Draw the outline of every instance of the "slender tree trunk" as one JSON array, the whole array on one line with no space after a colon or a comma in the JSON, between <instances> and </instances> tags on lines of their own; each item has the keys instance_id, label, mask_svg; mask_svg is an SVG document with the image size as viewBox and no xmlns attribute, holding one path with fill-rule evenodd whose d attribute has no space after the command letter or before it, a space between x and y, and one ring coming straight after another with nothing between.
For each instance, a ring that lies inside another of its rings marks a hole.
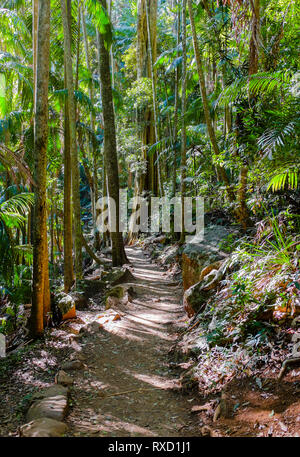
<instances>
[{"instance_id":1,"label":"slender tree trunk","mask_svg":"<svg viewBox=\"0 0 300 457\"><path fill-rule=\"evenodd\" d=\"M64 151L63 155L64 163L64 205L63 228L63 232L64 268L64 292L69 292L74 282L73 255L73 227L72 204L72 170L70 144L70 128L69 117L68 96L65 101L64 112ZM67 90L66 66L64 63L64 86ZM59 243L59 236L57 242Z\"/></svg>"},{"instance_id":2,"label":"slender tree trunk","mask_svg":"<svg viewBox=\"0 0 300 457\"><path fill-rule=\"evenodd\" d=\"M179 67L177 64L175 71L175 94L174 99L175 97L174 106L174 127L173 142L174 146L173 157L172 193L173 198L176 193L176 183L177 171L176 167L177 163L177 146L178 124L178 117L179 95ZM179 57L179 49L178 49L180 42L180 17L181 13L180 4L180 0L178 0L177 3L178 10L177 13L177 21L176 25L177 37L177 57Z\"/></svg>"},{"instance_id":3,"label":"slender tree trunk","mask_svg":"<svg viewBox=\"0 0 300 457\"><path fill-rule=\"evenodd\" d=\"M192 34L194 51L199 79L200 89L202 98L204 114L207 127L208 133L212 146L214 153L217 157L220 153L215 134L213 127L212 120L210 114L205 82L202 59L199 47L195 25L195 22L193 13L192 0L187 0L189 12L190 22ZM218 172L226 186L228 198L232 202L235 198L228 179L226 172L223 167L218 166Z\"/></svg>"},{"instance_id":4,"label":"slender tree trunk","mask_svg":"<svg viewBox=\"0 0 300 457\"><path fill-rule=\"evenodd\" d=\"M108 195L114 200L116 207L116 231L111 231L112 249L112 258L113 266L120 266L128 262L125 252L122 235L119 230L119 182L118 165L116 139L115 124L115 119L113 101L110 70L109 59L109 54L102 33L99 37L100 45L100 74L104 127L104 153L105 165L107 173ZM106 0L99 0L105 10L106 8Z\"/></svg>"},{"instance_id":5,"label":"slender tree trunk","mask_svg":"<svg viewBox=\"0 0 300 457\"><path fill-rule=\"evenodd\" d=\"M115 68L113 50L111 45L110 52L110 56L111 72L111 76L112 86L114 89L115 83ZM108 15L112 23L112 0L108 0Z\"/></svg>"},{"instance_id":6,"label":"slender tree trunk","mask_svg":"<svg viewBox=\"0 0 300 457\"><path fill-rule=\"evenodd\" d=\"M252 15L251 34L249 50L249 78L252 74L256 74L258 71L259 47L259 32L260 10L260 0L251 0L250 2L252 10ZM237 214L237 218L245 231L250 223L250 218L249 213L246 202L247 193L248 173L248 165L245 160L245 162L241 169L240 174L238 193L238 197L237 199L238 205L236 213Z\"/></svg>"},{"instance_id":7,"label":"slender tree trunk","mask_svg":"<svg viewBox=\"0 0 300 457\"><path fill-rule=\"evenodd\" d=\"M252 11L251 37L250 41L249 50L249 75L256 74L258 70L259 50L259 35L260 13L260 0L250 0Z\"/></svg>"},{"instance_id":8,"label":"slender tree trunk","mask_svg":"<svg viewBox=\"0 0 300 457\"><path fill-rule=\"evenodd\" d=\"M137 79L146 78L156 79L151 77L151 69L153 70L152 62L155 62L156 58L157 40L157 0L153 0L148 4L146 0L138 0L137 5ZM145 191L152 192L153 195L157 195L159 184L158 168L155 164L157 157L157 152L149 154L147 148L155 142L155 122L153 109L148 108L139 110L138 115L138 127L142 144L142 158L147 164L147 170L141 177L135 176L140 183L134 187L139 188L139 193ZM152 61L150 57L150 51L152 54ZM150 37L149 34L149 27L150 29Z\"/></svg>"},{"instance_id":9,"label":"slender tree trunk","mask_svg":"<svg viewBox=\"0 0 300 457\"><path fill-rule=\"evenodd\" d=\"M48 90L49 72L50 40L50 0L39 0L38 5L37 57L36 62L36 85L35 89L36 93L35 97L36 103L35 109L34 132L34 154L35 166L34 170L35 192L34 215L33 259L33 275L32 298L32 306L30 322L30 334L35 337L41 335L44 327L45 313L48 307L48 302L50 302L49 285L47 239L47 232L46 221L47 217L46 204L46 175L48 132Z\"/></svg>"},{"instance_id":10,"label":"slender tree trunk","mask_svg":"<svg viewBox=\"0 0 300 457\"><path fill-rule=\"evenodd\" d=\"M74 91L73 74L71 49L70 28L70 24L68 18L68 13L70 10L70 4L69 0L61 0L62 19L63 19L65 62L66 76L66 80L68 92L68 107L69 123L70 145L71 164L72 172L72 193L73 203L74 225L75 249L75 269L76 279L82 279L82 270L81 219L80 202L79 181L80 179L79 166L76 137L76 120Z\"/></svg>"},{"instance_id":11,"label":"slender tree trunk","mask_svg":"<svg viewBox=\"0 0 300 457\"><path fill-rule=\"evenodd\" d=\"M33 37L33 68L34 70L33 75L34 96L33 94L34 104L34 114L36 111L36 99L37 95L36 91L37 83L37 58L38 36L38 26L39 4L39 0L33 0L33 19L32 23L33 31L32 35ZM50 307L50 296L49 273L47 267L44 279L44 303L43 307L44 325L47 325L49 319ZM47 227L45 224L44 230L45 232L43 236L45 246L44 248L48 256L48 244L47 231ZM31 222L33 222L33 211L30 216L31 218ZM47 212L46 215L47 218Z\"/></svg>"},{"instance_id":12,"label":"slender tree trunk","mask_svg":"<svg viewBox=\"0 0 300 457\"><path fill-rule=\"evenodd\" d=\"M150 15L150 11L149 2L152 0L145 0L146 4L146 18L147 26L148 42L150 70L151 79L152 87L153 109L154 123L154 129L155 137L154 141L156 144L159 140L158 125L158 112L157 108L156 85L156 80L154 72L154 66L153 53L152 46L153 42L151 30ZM157 157L157 163L158 183L160 196L163 196L163 189L161 179L160 165L159 154L159 149L157 146L155 150L158 150ZM153 14L157 14L155 9ZM157 9L157 3L156 6Z\"/></svg>"},{"instance_id":13,"label":"slender tree trunk","mask_svg":"<svg viewBox=\"0 0 300 457\"><path fill-rule=\"evenodd\" d=\"M33 34L32 32L33 44L33 80L34 92L33 96L34 100L34 107L36 104L36 95L35 90L36 86L37 66L37 43L38 21L38 8L39 0L33 0L32 3L32 28Z\"/></svg>"},{"instance_id":14,"label":"slender tree trunk","mask_svg":"<svg viewBox=\"0 0 300 457\"><path fill-rule=\"evenodd\" d=\"M50 218L50 262L52 266L52 272L54 269L54 206L55 190L56 192L55 185L55 181L53 180L51 188L51 193L50 197L52 201L51 207Z\"/></svg>"},{"instance_id":15,"label":"slender tree trunk","mask_svg":"<svg viewBox=\"0 0 300 457\"><path fill-rule=\"evenodd\" d=\"M186 140L187 142L186 133L186 122L185 118L186 110L186 98L187 72L186 66L187 62L186 47L186 0L182 0L182 54L183 58L182 65L182 98L181 121L181 199L182 203L181 228L181 235L180 242L184 243L185 239L184 218L184 207L185 209L184 201L186 186L185 180L186 178Z\"/></svg>"},{"instance_id":16,"label":"slender tree trunk","mask_svg":"<svg viewBox=\"0 0 300 457\"><path fill-rule=\"evenodd\" d=\"M97 216L97 212L96 207L98 199L98 187L97 164L97 152L94 146L94 142L90 142L91 146L90 154L92 158L93 166L93 186L91 186L91 194L93 213L94 236L95 248L98 251L100 247L100 236L96 226ZM84 13L82 8L81 10L82 26L84 42L85 53L86 63L87 68L91 73L91 67L90 63L89 50L88 39ZM92 103L94 106L94 95L93 82L90 83L89 90L89 96ZM91 113L91 129L94 134L95 131L95 117L94 113Z\"/></svg>"},{"instance_id":17,"label":"slender tree trunk","mask_svg":"<svg viewBox=\"0 0 300 457\"><path fill-rule=\"evenodd\" d=\"M72 232L73 234L72 201L71 165L70 144L69 122L68 107L68 100L66 100L64 109L65 113L64 120L64 188L64 211L63 224L64 250L64 288L65 292L69 292L74 282L73 259L73 239Z\"/></svg>"}]
</instances>

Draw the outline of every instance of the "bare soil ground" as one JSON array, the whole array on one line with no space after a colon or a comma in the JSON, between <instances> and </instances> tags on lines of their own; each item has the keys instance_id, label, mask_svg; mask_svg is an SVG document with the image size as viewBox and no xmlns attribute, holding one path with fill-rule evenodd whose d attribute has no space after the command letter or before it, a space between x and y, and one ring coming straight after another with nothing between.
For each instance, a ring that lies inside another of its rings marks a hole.
<instances>
[{"instance_id":1,"label":"bare soil ground","mask_svg":"<svg viewBox=\"0 0 300 457\"><path fill-rule=\"evenodd\" d=\"M136 281L132 284L135 294L133 300L117 310L121 319L113 321L116 314L110 310L105 313L98 313L97 321L102 322L103 330L88 337L82 348L83 357L89 368L85 371L76 372L72 410L67 420L72 436L198 436L199 432L196 419L190 415L191 406L196 403L196 395L182 395L179 390L180 384L168 365L168 352L176 338L176 324L183 324L184 316L181 304L181 290L178 284L167 279L163 270L155 264L151 264L140 249L128 248L127 252Z\"/></svg>"}]
</instances>

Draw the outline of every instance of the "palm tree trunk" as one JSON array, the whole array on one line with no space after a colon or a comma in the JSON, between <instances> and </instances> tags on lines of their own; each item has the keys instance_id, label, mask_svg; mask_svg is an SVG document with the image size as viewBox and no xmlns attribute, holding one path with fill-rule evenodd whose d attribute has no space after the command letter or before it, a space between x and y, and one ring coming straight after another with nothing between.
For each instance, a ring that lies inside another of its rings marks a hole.
<instances>
[{"instance_id":1,"label":"palm tree trunk","mask_svg":"<svg viewBox=\"0 0 300 457\"><path fill-rule=\"evenodd\" d=\"M93 166L93 186L90 187L91 191L91 196L93 212L94 238L95 249L98 250L100 247L100 237L96 227L97 218L97 214L96 207L98 199L98 188L97 165L97 153L96 149L92 144L90 154L92 158ZM86 63L87 68L91 73L91 67L90 63L88 39L84 13L82 8L81 11L81 18L83 34ZM89 97L93 105L94 103L94 97L93 82L90 83L89 90ZM94 134L95 131L95 117L94 113L91 113L91 129Z\"/></svg>"},{"instance_id":2,"label":"palm tree trunk","mask_svg":"<svg viewBox=\"0 0 300 457\"><path fill-rule=\"evenodd\" d=\"M113 266L120 266L128 262L125 252L122 235L119 230L119 182L118 165L116 139L115 124L115 119L113 101L110 69L109 54L102 33L99 37L100 45L100 74L104 127L104 157L107 174L108 196L114 200L116 208L116 224L115 231L111 231L112 249L112 258ZM106 0L100 0L104 9L106 9Z\"/></svg>"},{"instance_id":3,"label":"palm tree trunk","mask_svg":"<svg viewBox=\"0 0 300 457\"><path fill-rule=\"evenodd\" d=\"M177 173L176 167L177 149L178 119L179 94L179 67L177 64L175 72L175 92L174 99L175 97L174 106L174 125L173 142L174 146L173 157L173 165L172 186L172 196L175 197L176 191L176 179ZM178 49L180 42L180 16L181 12L180 5L180 0L177 1L178 5L176 29L177 33L177 49ZM179 50L177 50L177 58L179 56Z\"/></svg>"},{"instance_id":4,"label":"palm tree trunk","mask_svg":"<svg viewBox=\"0 0 300 457\"><path fill-rule=\"evenodd\" d=\"M195 25L195 22L193 13L192 0L187 0L192 34L194 51L199 79L200 89L202 98L204 114L207 127L208 133L212 146L215 155L219 157L220 153L215 134L210 114L206 88L203 67L202 58L200 52ZM226 172L223 167L218 166L218 172L226 186L228 198L231 202L235 200Z\"/></svg>"},{"instance_id":5,"label":"palm tree trunk","mask_svg":"<svg viewBox=\"0 0 300 457\"><path fill-rule=\"evenodd\" d=\"M248 72L249 76L256 74L258 70L259 48L258 44L259 38L259 31L260 9L260 0L251 0L252 12L252 23L251 28L252 28L250 41L249 52L249 70ZM250 218L249 213L246 202L247 193L248 173L248 164L245 162L241 169L240 174L239 184L238 191L238 206L236 211L237 219L245 231L250 224Z\"/></svg>"},{"instance_id":6,"label":"palm tree trunk","mask_svg":"<svg viewBox=\"0 0 300 457\"><path fill-rule=\"evenodd\" d=\"M30 321L30 334L35 337L43 333L45 313L48 309L50 301L48 267L47 235L46 218L47 220L46 204L46 179L47 175L46 171L47 157L48 131L48 92L49 70L50 44L50 0L39 0L38 5L38 18L37 45L35 97L36 104L35 108L34 131L34 155L35 165L34 170L35 192L34 215L33 250L33 275L32 298L32 305Z\"/></svg>"},{"instance_id":7,"label":"palm tree trunk","mask_svg":"<svg viewBox=\"0 0 300 457\"><path fill-rule=\"evenodd\" d=\"M65 113L64 120L64 156L63 154L64 162L64 212L63 223L64 229L63 233L64 245L64 289L66 293L69 292L74 282L73 259L73 242L72 231L73 233L72 224L72 193L71 172L72 174L71 165L70 142L68 106L68 100L66 100L64 109Z\"/></svg>"},{"instance_id":8,"label":"palm tree trunk","mask_svg":"<svg viewBox=\"0 0 300 457\"><path fill-rule=\"evenodd\" d=\"M75 249L75 269L76 279L82 279L82 261L81 228L80 194L79 189L79 182L80 178L79 171L79 166L76 137L76 119L73 76L70 31L70 22L68 18L68 14L70 11L70 0L61 0L61 6L63 23L64 37L64 52L66 75L66 80L68 92L68 108L69 122L70 144L71 165L72 171L72 193L73 203L74 225Z\"/></svg>"},{"instance_id":9,"label":"palm tree trunk","mask_svg":"<svg viewBox=\"0 0 300 457\"><path fill-rule=\"evenodd\" d=\"M151 2L156 4L152 8L151 13L149 5L150 0L145 0L146 4L146 12L147 32L148 36L149 62L152 87L153 108L154 126L155 139L154 140L155 143L159 142L158 124L157 97L156 96L156 80L154 72L154 68L153 51L152 46L156 39L152 35L150 19L150 15L152 13L152 17L157 15L157 2ZM159 149L160 148L156 147L156 152L158 149L157 158L157 165L158 183L160 196L163 196L163 189L161 180L161 176L159 156ZM152 24L154 22L152 18ZM155 34L156 32L156 26L155 28Z\"/></svg>"},{"instance_id":10,"label":"palm tree trunk","mask_svg":"<svg viewBox=\"0 0 300 457\"><path fill-rule=\"evenodd\" d=\"M185 118L186 110L186 99L187 71L186 67L187 63L186 46L186 0L182 0L182 54L183 58L182 69L182 95L181 130L181 203L182 201L181 210L182 211L181 218L181 234L180 243L184 243L185 239L184 218L184 207L185 209L184 201L186 186L185 180L186 178L186 144L187 140L186 135L186 122Z\"/></svg>"}]
</instances>

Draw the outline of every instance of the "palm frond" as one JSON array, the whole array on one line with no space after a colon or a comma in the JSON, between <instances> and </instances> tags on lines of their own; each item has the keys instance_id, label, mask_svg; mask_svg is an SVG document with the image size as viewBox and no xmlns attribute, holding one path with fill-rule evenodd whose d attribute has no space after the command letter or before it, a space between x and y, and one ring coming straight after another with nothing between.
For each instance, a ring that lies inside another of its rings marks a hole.
<instances>
[{"instance_id":1,"label":"palm frond","mask_svg":"<svg viewBox=\"0 0 300 457\"><path fill-rule=\"evenodd\" d=\"M284 147L287 137L291 137L295 132L296 124L295 120L287 123L287 125L283 126L273 129L267 129L264 133L258 140L258 145L264 153L264 158L266 155L270 159L272 159L272 153L279 147Z\"/></svg>"},{"instance_id":2,"label":"palm frond","mask_svg":"<svg viewBox=\"0 0 300 457\"><path fill-rule=\"evenodd\" d=\"M279 72L267 73L260 73L246 77L237 78L234 82L225 88L221 93L216 103L221 106L225 106L234 102L239 99L248 98L250 93L252 96L261 95L266 95L276 90L276 89L289 88L289 84L293 76L290 71L277 71Z\"/></svg>"},{"instance_id":3,"label":"palm frond","mask_svg":"<svg viewBox=\"0 0 300 457\"><path fill-rule=\"evenodd\" d=\"M271 188L273 192L282 190L286 187L291 190L296 190L298 186L299 165L293 167L283 167L276 170L268 185L268 190Z\"/></svg>"},{"instance_id":4,"label":"palm frond","mask_svg":"<svg viewBox=\"0 0 300 457\"><path fill-rule=\"evenodd\" d=\"M30 184L35 184L30 170L28 166L23 159L23 157L17 151L15 152L3 144L0 143L0 160L7 168L11 168L13 166L12 165L17 167L22 174L32 183Z\"/></svg>"}]
</instances>

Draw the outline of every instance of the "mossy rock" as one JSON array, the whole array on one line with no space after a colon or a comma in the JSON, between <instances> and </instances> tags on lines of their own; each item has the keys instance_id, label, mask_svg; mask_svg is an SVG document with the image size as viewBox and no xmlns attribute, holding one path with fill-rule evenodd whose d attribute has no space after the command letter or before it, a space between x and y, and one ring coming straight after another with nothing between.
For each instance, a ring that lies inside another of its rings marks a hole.
<instances>
[{"instance_id":1,"label":"mossy rock","mask_svg":"<svg viewBox=\"0 0 300 457\"><path fill-rule=\"evenodd\" d=\"M112 268L114 269L105 276L105 280L113 286L117 286L117 285L135 281L135 278L128 268Z\"/></svg>"},{"instance_id":2,"label":"mossy rock","mask_svg":"<svg viewBox=\"0 0 300 457\"><path fill-rule=\"evenodd\" d=\"M109 296L118 298L119 299L123 299L126 292L126 288L125 288L121 286L116 286L111 289L110 289L106 295L106 299Z\"/></svg>"},{"instance_id":3,"label":"mossy rock","mask_svg":"<svg viewBox=\"0 0 300 457\"><path fill-rule=\"evenodd\" d=\"M105 307L106 309L110 309L113 305L116 305L121 302L125 304L126 302L130 301L134 293L132 287L124 286L119 285L114 287L107 292L105 298Z\"/></svg>"},{"instance_id":4,"label":"mossy rock","mask_svg":"<svg viewBox=\"0 0 300 457\"><path fill-rule=\"evenodd\" d=\"M106 285L105 281L88 279L84 279L77 281L77 286L83 293L87 298L90 298L98 294L104 290L106 286Z\"/></svg>"},{"instance_id":5,"label":"mossy rock","mask_svg":"<svg viewBox=\"0 0 300 457\"><path fill-rule=\"evenodd\" d=\"M69 312L75 308L75 302L72 296L68 294L62 292L55 296L55 298L56 304L60 311L62 316L68 315Z\"/></svg>"}]
</instances>

